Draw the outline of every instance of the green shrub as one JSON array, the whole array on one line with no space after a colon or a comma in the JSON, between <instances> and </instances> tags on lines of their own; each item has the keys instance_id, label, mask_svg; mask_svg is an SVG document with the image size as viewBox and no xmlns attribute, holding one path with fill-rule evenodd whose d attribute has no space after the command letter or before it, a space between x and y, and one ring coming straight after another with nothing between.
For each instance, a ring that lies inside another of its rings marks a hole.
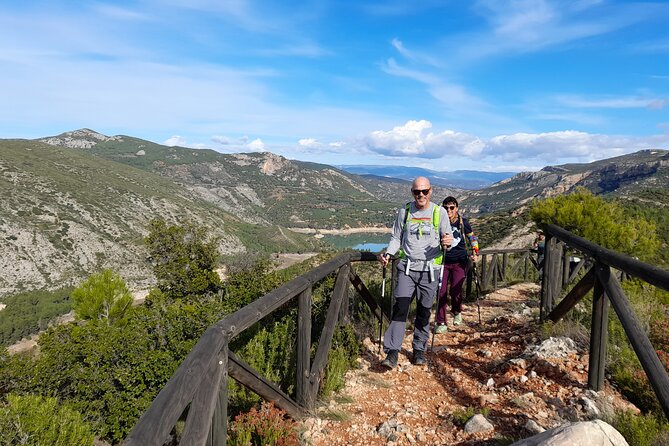
<instances>
[{"instance_id":1,"label":"green shrub","mask_svg":"<svg viewBox=\"0 0 669 446\"><path fill-rule=\"evenodd\" d=\"M78 286L72 293L73 307L75 314L79 319L103 321L109 325L123 322L133 302L133 298L125 283L120 276L108 268L98 273L92 275Z\"/></svg>"},{"instance_id":2,"label":"green shrub","mask_svg":"<svg viewBox=\"0 0 669 446\"><path fill-rule=\"evenodd\" d=\"M163 219L155 219L150 222L150 232L144 241L149 251L154 273L158 283L158 288L169 297L174 299L183 297L193 294L198 295L217 292L221 285L219 275L213 270L220 255L217 246L217 240L209 235L207 228L191 223L169 226Z\"/></svg>"},{"instance_id":3,"label":"green shrub","mask_svg":"<svg viewBox=\"0 0 669 446\"><path fill-rule=\"evenodd\" d=\"M630 445L639 446L665 446L669 443L663 442L669 433L669 423L652 414L638 415L628 411L615 412L609 423L620 432Z\"/></svg>"},{"instance_id":4,"label":"green shrub","mask_svg":"<svg viewBox=\"0 0 669 446\"><path fill-rule=\"evenodd\" d=\"M530 214L532 219L539 225L555 224L598 245L644 259L654 259L659 245L655 224L638 215L633 217L626 213L623 207L614 202L607 201L583 188L577 188L574 193L536 201L532 203Z\"/></svg>"},{"instance_id":5,"label":"green shrub","mask_svg":"<svg viewBox=\"0 0 669 446\"><path fill-rule=\"evenodd\" d=\"M0 407L0 445L63 446L88 446L93 444L94 436L89 427L83 420L81 414L66 404L59 403L57 399L31 395L22 396L11 394L7 396L7 402Z\"/></svg>"},{"instance_id":6,"label":"green shrub","mask_svg":"<svg viewBox=\"0 0 669 446\"><path fill-rule=\"evenodd\" d=\"M237 416L230 426L229 432L228 445L237 446L295 446L299 445L296 429L296 425L293 421L286 419L284 411L274 407L273 403L269 403L263 402L259 411L254 407L248 412Z\"/></svg>"},{"instance_id":7,"label":"green shrub","mask_svg":"<svg viewBox=\"0 0 669 446\"><path fill-rule=\"evenodd\" d=\"M23 338L36 333L47 328L49 324L55 317L68 313L71 308L70 295L72 288L68 287L53 291L39 290L17 294L4 298L3 302L6 306L0 313L0 345L7 346Z\"/></svg>"}]
</instances>

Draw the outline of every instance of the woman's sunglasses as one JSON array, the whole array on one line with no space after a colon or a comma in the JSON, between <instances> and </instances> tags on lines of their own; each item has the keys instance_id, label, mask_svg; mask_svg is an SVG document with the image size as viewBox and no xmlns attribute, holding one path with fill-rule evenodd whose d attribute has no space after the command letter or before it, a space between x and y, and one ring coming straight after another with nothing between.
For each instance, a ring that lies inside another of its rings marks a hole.
<instances>
[{"instance_id":1,"label":"woman's sunglasses","mask_svg":"<svg viewBox=\"0 0 669 446\"><path fill-rule=\"evenodd\" d=\"M456 207L455 205L444 205L443 207L449 210L453 210L457 208Z\"/></svg>"}]
</instances>

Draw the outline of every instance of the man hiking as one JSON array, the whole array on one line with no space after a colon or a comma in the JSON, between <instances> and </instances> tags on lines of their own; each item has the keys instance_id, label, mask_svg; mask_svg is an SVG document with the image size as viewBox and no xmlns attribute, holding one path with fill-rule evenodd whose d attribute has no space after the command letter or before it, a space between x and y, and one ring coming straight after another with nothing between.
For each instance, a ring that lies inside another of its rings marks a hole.
<instances>
[{"instance_id":1,"label":"man hiking","mask_svg":"<svg viewBox=\"0 0 669 446\"><path fill-rule=\"evenodd\" d=\"M431 310L441 271L442 247L449 250L453 239L451 227L446 210L430 201L432 190L429 179L419 176L413 181L411 189L414 201L399 209L393 227L391 238L386 252L377 257L384 267L388 264L391 256L397 254L401 260L397 264L397 282L393 290L394 305L390 324L384 335L384 350L387 355L382 365L388 368L396 368L398 361L398 354L403 342L410 303L415 294L417 301L417 305L412 346L413 350L412 362L418 366L426 363L425 352L429 335L429 322Z\"/></svg>"}]
</instances>

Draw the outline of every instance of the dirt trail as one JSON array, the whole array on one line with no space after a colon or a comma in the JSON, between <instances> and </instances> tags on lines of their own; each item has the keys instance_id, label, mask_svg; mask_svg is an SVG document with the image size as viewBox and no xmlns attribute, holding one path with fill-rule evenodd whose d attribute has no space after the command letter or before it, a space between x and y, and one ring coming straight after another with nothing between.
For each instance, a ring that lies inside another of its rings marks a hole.
<instances>
[{"instance_id":1,"label":"dirt trail","mask_svg":"<svg viewBox=\"0 0 669 446\"><path fill-rule=\"evenodd\" d=\"M524 426L530 420L547 429L569 420L587 418L578 403L583 395L610 405L628 405L610 386L596 395L586 390L588 357L583 351L555 361L521 359L526 347L540 343L535 320L539 309L525 306L530 296L539 292L535 284L521 284L509 288L501 289L481 300L481 316L483 324L479 325L476 303L466 304L463 314L464 324L456 327L449 324L449 333L436 336L427 367L410 364L412 332L407 332L397 369L387 371L379 366L378 344L366 339L367 350L360 360L360 368L348 373L346 388L319 410L320 418L311 418L304 423L307 438L316 446L347 445L493 445L496 438L518 439L531 436ZM484 433L465 433L462 417L453 415L465 412L468 407L484 413L495 429ZM380 434L379 427L386 422L392 428ZM344 418L344 421L333 421L326 418Z\"/></svg>"}]
</instances>

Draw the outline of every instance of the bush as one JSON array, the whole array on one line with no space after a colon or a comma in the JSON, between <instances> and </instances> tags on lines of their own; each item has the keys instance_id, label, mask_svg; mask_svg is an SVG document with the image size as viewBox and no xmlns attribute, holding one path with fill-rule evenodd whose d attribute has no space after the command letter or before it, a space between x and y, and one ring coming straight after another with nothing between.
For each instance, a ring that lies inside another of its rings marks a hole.
<instances>
[{"instance_id":1,"label":"bush","mask_svg":"<svg viewBox=\"0 0 669 446\"><path fill-rule=\"evenodd\" d=\"M54 398L45 398L33 395L20 396L11 394L7 396L7 402L0 407L0 444L4 445L65 446L88 446L93 444L94 437L88 425L84 422L80 413L72 409L69 405L60 403Z\"/></svg>"},{"instance_id":2,"label":"bush","mask_svg":"<svg viewBox=\"0 0 669 446\"><path fill-rule=\"evenodd\" d=\"M149 252L152 265L160 290L172 299L182 298L193 294L198 295L210 293L214 293L220 289L221 283L218 274L214 271L219 255L216 239L209 236L208 230L191 223L186 223L182 225L168 226L163 219L155 219L150 222L150 233L145 239L145 243Z\"/></svg>"},{"instance_id":3,"label":"bush","mask_svg":"<svg viewBox=\"0 0 669 446\"><path fill-rule=\"evenodd\" d=\"M120 276L109 269L105 269L100 273L92 275L78 286L72 293L73 307L75 314L79 319L90 320L100 320L105 322L109 325L123 321L132 305L133 298L125 283Z\"/></svg>"},{"instance_id":4,"label":"bush","mask_svg":"<svg viewBox=\"0 0 669 446\"><path fill-rule=\"evenodd\" d=\"M7 346L25 337L46 329L51 321L57 316L68 313L71 309L70 296L72 288L68 287L53 291L39 290L22 293L7 297L2 301L6 306L0 313L0 344Z\"/></svg>"},{"instance_id":5,"label":"bush","mask_svg":"<svg viewBox=\"0 0 669 446\"><path fill-rule=\"evenodd\" d=\"M253 408L247 413L241 414L237 416L230 426L229 432L228 445L237 446L286 446L299 445L294 422L285 418L285 412L274 407L273 403L262 402L260 410Z\"/></svg>"},{"instance_id":6,"label":"bush","mask_svg":"<svg viewBox=\"0 0 669 446\"><path fill-rule=\"evenodd\" d=\"M611 425L620 432L630 445L639 446L666 446L668 443L664 441L668 438L669 430L669 424L654 415L638 415L628 411L615 413L610 421Z\"/></svg>"},{"instance_id":7,"label":"bush","mask_svg":"<svg viewBox=\"0 0 669 446\"><path fill-rule=\"evenodd\" d=\"M584 188L577 188L575 192L570 194L533 202L530 213L531 217L538 225L555 224L598 245L646 260L654 258L659 245L655 224L639 216L632 217L619 205L596 196Z\"/></svg>"}]
</instances>

